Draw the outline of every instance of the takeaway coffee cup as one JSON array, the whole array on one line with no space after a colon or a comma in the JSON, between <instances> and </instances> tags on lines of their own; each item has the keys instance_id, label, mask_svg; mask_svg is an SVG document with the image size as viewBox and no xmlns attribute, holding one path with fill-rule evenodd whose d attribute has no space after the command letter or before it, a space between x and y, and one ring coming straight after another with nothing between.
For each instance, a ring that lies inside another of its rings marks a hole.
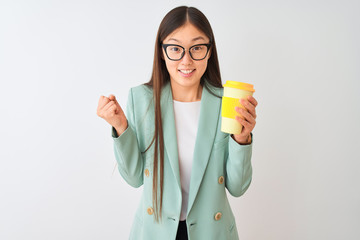
<instances>
[{"instance_id":1,"label":"takeaway coffee cup","mask_svg":"<svg viewBox=\"0 0 360 240\"><path fill-rule=\"evenodd\" d=\"M247 96L252 96L255 91L252 84L234 81L227 81L224 85L224 93L222 99L222 116L221 131L226 133L235 134L240 134L243 126L235 119L235 116L240 114L235 111L235 107L237 106L245 109L243 105L240 103L240 99L247 99ZM240 117L244 117L240 115Z\"/></svg>"}]
</instances>

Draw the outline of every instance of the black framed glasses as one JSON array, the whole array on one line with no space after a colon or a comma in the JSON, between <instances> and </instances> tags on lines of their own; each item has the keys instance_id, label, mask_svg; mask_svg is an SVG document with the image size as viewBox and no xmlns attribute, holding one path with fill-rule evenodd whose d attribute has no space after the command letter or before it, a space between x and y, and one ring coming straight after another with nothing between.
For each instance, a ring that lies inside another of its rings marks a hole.
<instances>
[{"instance_id":1,"label":"black framed glasses","mask_svg":"<svg viewBox=\"0 0 360 240\"><path fill-rule=\"evenodd\" d=\"M162 46L169 60L175 61L179 61L180 60L184 57L185 53L185 48L179 45L175 44L162 44ZM197 61L205 59L208 53L211 46L210 42L209 44L197 44L190 47L188 51L189 51L190 56L192 59Z\"/></svg>"}]
</instances>

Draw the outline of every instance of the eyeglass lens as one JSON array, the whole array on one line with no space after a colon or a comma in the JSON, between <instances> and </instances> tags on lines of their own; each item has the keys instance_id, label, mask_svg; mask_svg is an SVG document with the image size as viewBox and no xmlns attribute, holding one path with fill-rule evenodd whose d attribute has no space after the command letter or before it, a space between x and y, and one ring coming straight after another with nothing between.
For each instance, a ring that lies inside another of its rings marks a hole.
<instances>
[{"instance_id":1,"label":"eyeglass lens","mask_svg":"<svg viewBox=\"0 0 360 240\"><path fill-rule=\"evenodd\" d=\"M194 60L200 60L206 57L206 55L208 51L208 49L206 45L196 45L194 46L193 46L189 49L190 55ZM171 60L179 60L185 55L184 51L186 51L182 47L174 45L171 45L166 47L166 51L168 56Z\"/></svg>"}]
</instances>

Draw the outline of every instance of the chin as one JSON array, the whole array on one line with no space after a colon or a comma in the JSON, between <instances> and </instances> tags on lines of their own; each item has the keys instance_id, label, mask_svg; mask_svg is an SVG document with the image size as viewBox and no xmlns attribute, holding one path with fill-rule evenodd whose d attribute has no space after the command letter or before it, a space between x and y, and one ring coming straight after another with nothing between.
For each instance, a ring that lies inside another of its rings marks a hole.
<instances>
[{"instance_id":1,"label":"chin","mask_svg":"<svg viewBox=\"0 0 360 240\"><path fill-rule=\"evenodd\" d=\"M201 81L197 81L189 79L180 79L182 80L176 81L176 84L181 86L184 87L191 87L196 86L201 83L199 82Z\"/></svg>"}]
</instances>

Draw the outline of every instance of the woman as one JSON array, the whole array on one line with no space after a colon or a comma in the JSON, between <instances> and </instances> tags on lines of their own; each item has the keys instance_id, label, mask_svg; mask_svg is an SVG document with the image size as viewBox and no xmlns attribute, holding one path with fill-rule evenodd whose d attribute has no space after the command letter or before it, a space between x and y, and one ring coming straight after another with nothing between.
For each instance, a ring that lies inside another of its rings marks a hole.
<instances>
[{"instance_id":1,"label":"woman","mask_svg":"<svg viewBox=\"0 0 360 240\"><path fill-rule=\"evenodd\" d=\"M161 22L156 39L152 77L148 83L130 89L126 112L125 114L114 96L100 97L97 114L111 124L114 143L114 150L119 172L126 182L135 188L144 185L142 198L134 219L130 239L148 239L153 240L185 239L198 240L238 239L235 219L226 196L225 187L233 196L240 197L250 185L252 174L251 160L252 146L252 131L255 125L256 114L255 109L257 103L253 96L241 102L247 110L235 109L244 118L236 117L244 127L242 133L237 135L230 135L220 131L221 119L221 98L223 91L214 36L209 22L198 9L190 7L179 7L170 11Z\"/></svg>"}]
</instances>

